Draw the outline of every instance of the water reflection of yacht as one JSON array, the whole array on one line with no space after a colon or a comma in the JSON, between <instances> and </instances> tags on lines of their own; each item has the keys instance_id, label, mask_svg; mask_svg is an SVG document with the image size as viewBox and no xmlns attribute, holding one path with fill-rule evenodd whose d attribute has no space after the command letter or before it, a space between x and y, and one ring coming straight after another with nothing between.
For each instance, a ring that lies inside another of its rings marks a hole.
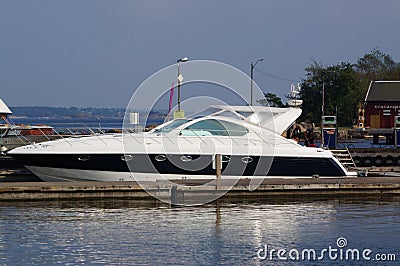
<instances>
[{"instance_id":1,"label":"water reflection of yacht","mask_svg":"<svg viewBox=\"0 0 400 266\"><path fill-rule=\"evenodd\" d=\"M167 122L149 132L141 133L126 133L64 139L25 146L13 150L8 153L19 161L35 174L45 181L73 181L84 180L115 181L171 179L215 179L216 165L214 158L216 154L222 154L222 178L254 178L295 177L333 177L350 175L330 151L317 148L307 148L279 135L285 130L301 115L301 108L274 108L255 106L213 106L191 117Z\"/></svg>"}]
</instances>

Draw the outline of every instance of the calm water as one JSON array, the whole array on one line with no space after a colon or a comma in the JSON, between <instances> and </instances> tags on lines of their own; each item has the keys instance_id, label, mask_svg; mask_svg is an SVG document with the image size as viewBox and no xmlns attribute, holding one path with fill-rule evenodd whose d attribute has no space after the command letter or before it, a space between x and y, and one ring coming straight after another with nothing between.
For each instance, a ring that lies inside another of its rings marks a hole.
<instances>
[{"instance_id":1,"label":"calm water","mask_svg":"<svg viewBox=\"0 0 400 266\"><path fill-rule=\"evenodd\" d=\"M321 250L330 246L337 248L337 238L344 237L347 242L346 248L359 249L371 249L373 254L395 254L397 262L391 264L398 265L400 258L400 198L391 197L385 199L365 198L315 199L309 200L278 198L249 201L221 201L201 207L172 207L156 201L110 200L105 201L9 203L0 203L0 265L44 265L65 264L69 265L88 264L119 265L303 265L321 264L319 261L294 261L261 260L257 258L257 251L268 243L269 248L282 249L310 249ZM342 261L335 264L368 265L365 261ZM323 264L334 264L326 254ZM391 265L387 261L378 265Z\"/></svg>"}]
</instances>

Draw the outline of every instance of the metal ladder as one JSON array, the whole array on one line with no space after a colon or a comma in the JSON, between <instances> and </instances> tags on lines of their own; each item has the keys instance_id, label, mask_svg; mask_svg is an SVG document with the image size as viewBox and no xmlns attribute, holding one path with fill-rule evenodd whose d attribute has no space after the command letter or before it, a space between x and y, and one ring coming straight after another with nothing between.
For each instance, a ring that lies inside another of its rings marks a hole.
<instances>
[{"instance_id":1,"label":"metal ladder","mask_svg":"<svg viewBox=\"0 0 400 266\"><path fill-rule=\"evenodd\" d=\"M351 155L348 149L347 148L345 149L338 149L330 150L339 161L346 169L347 170L353 170L356 168L356 164L355 164Z\"/></svg>"}]
</instances>

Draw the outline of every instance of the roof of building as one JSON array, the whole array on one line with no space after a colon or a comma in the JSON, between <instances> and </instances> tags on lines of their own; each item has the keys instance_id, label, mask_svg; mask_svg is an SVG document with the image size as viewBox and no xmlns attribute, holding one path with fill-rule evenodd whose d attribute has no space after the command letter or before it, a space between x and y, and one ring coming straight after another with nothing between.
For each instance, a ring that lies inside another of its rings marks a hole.
<instances>
[{"instance_id":1,"label":"roof of building","mask_svg":"<svg viewBox=\"0 0 400 266\"><path fill-rule=\"evenodd\" d=\"M371 81L368 91L366 95L365 100L366 102L371 101L400 101L400 81Z\"/></svg>"},{"instance_id":2,"label":"roof of building","mask_svg":"<svg viewBox=\"0 0 400 266\"><path fill-rule=\"evenodd\" d=\"M0 100L0 114L12 114L11 110L7 107L7 106L2 100L1 98Z\"/></svg>"}]
</instances>

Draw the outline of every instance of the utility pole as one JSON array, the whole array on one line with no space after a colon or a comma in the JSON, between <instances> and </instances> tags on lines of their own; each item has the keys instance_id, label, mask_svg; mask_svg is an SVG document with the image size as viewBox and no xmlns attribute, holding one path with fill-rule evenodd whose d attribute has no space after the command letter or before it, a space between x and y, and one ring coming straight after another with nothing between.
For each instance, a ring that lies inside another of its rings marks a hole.
<instances>
[{"instance_id":1,"label":"utility pole","mask_svg":"<svg viewBox=\"0 0 400 266\"><path fill-rule=\"evenodd\" d=\"M324 79L323 77L322 84L322 116L324 116L324 104L325 92L324 83Z\"/></svg>"},{"instance_id":2,"label":"utility pole","mask_svg":"<svg viewBox=\"0 0 400 266\"><path fill-rule=\"evenodd\" d=\"M250 104L252 107L253 103L253 71L258 62L263 61L262 57L261 59L258 59L255 63L251 62L251 80L250 95Z\"/></svg>"}]
</instances>

